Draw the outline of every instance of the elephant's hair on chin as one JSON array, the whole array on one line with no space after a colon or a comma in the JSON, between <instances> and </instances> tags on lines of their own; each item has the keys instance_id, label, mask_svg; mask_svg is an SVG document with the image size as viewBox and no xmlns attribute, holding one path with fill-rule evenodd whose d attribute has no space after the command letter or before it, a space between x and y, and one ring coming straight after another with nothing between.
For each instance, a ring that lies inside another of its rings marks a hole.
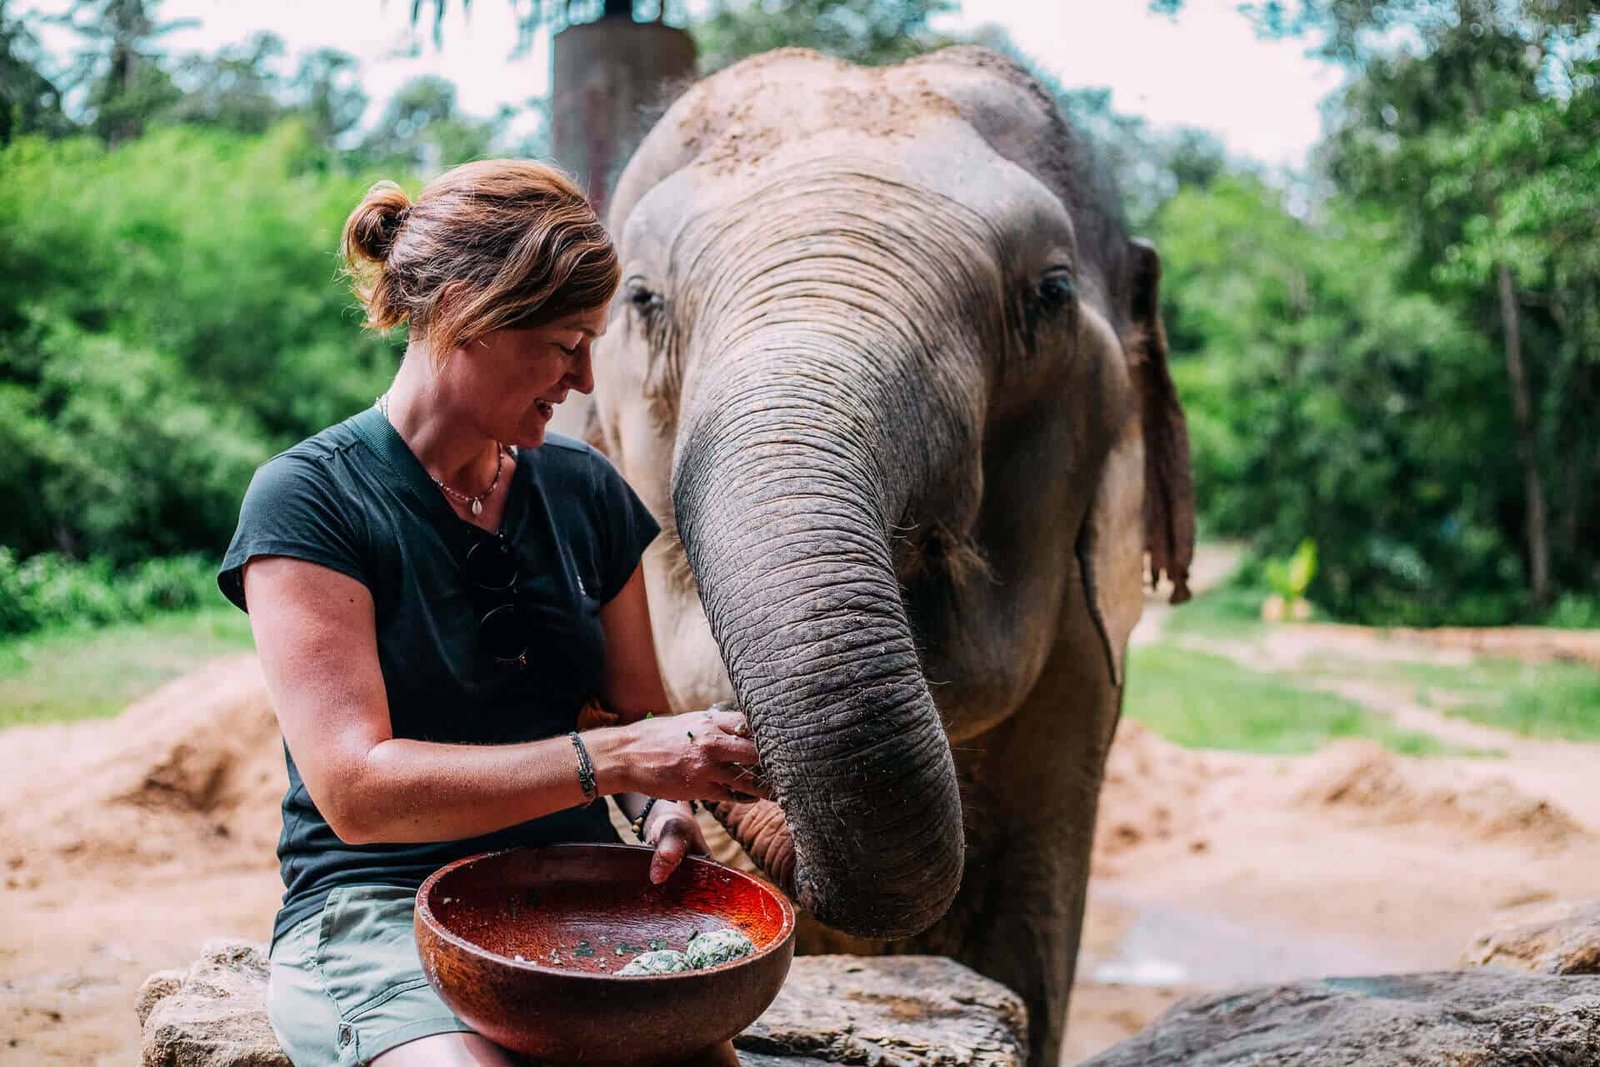
<instances>
[{"instance_id":1,"label":"elephant's hair on chin","mask_svg":"<svg viewBox=\"0 0 1600 1067\"><path fill-rule=\"evenodd\" d=\"M974 581L994 582L995 578L991 563L969 535L954 533L942 523L934 523L924 537L903 541L897 556L897 573L902 582L943 573L953 584L964 585Z\"/></svg>"}]
</instances>

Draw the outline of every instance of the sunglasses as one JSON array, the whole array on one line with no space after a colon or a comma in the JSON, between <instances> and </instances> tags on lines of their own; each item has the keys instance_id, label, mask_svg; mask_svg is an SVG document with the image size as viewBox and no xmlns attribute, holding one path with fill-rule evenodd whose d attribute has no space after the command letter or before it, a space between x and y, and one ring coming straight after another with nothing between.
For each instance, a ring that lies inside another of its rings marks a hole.
<instances>
[{"instance_id":1,"label":"sunglasses","mask_svg":"<svg viewBox=\"0 0 1600 1067\"><path fill-rule=\"evenodd\" d=\"M496 663L521 669L527 666L530 646L526 637L528 630L524 607L517 598L516 585L521 573L517 560L509 545L502 537L476 541L466 553L463 570L477 600L479 645Z\"/></svg>"}]
</instances>

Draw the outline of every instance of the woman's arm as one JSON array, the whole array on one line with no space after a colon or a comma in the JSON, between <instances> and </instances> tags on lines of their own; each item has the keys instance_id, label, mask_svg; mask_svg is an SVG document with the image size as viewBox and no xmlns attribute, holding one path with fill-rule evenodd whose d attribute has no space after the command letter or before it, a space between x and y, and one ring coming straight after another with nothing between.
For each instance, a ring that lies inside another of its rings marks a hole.
<instances>
[{"instance_id":1,"label":"woman's arm","mask_svg":"<svg viewBox=\"0 0 1600 1067\"><path fill-rule=\"evenodd\" d=\"M511 745L454 745L394 738L378 658L372 599L364 584L328 568L295 559L269 556L250 561L243 578L255 640L281 730L314 802L340 838L350 843L438 841L476 836L584 803L573 744L565 737ZM732 712L709 716L698 740L674 738L678 731L647 722L592 731L584 735L601 794L636 791L683 798L722 795L756 757L753 743L741 735L742 718Z\"/></svg>"}]
</instances>

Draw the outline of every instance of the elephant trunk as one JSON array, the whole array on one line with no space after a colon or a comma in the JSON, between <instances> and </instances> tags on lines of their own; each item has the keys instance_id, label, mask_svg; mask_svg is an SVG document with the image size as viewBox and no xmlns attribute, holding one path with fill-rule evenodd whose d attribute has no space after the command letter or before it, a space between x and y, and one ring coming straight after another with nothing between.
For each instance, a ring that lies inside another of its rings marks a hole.
<instances>
[{"instance_id":1,"label":"elephant trunk","mask_svg":"<svg viewBox=\"0 0 1600 1067\"><path fill-rule=\"evenodd\" d=\"M677 523L711 628L792 834L792 849L776 835L771 814L728 822L755 856L782 855L774 875L791 884L801 904L828 926L864 937L905 938L926 929L946 912L960 883L964 850L961 808L951 751L923 675L890 557L889 522L904 491L885 470L906 443L887 440L863 398L874 393L868 352L840 352L841 341L794 325L746 331L721 352L681 427L673 487Z\"/></svg>"}]
</instances>

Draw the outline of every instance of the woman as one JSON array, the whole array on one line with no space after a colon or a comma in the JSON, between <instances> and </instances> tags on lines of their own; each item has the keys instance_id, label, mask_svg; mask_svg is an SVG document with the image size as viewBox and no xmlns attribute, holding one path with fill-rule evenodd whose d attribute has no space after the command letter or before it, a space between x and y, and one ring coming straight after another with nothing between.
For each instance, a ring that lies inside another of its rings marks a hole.
<instances>
[{"instance_id":1,"label":"woman","mask_svg":"<svg viewBox=\"0 0 1600 1067\"><path fill-rule=\"evenodd\" d=\"M690 851L704 851L688 800L759 791L755 749L741 715L717 710L671 719L657 667L639 558L659 528L616 471L588 446L544 432L556 404L593 386L589 353L619 279L614 247L579 190L561 172L530 162L495 160L462 165L430 184L413 205L393 183L376 184L346 222L343 250L373 328L409 324L409 347L391 388L370 408L265 463L253 479L218 580L228 597L247 610L286 747L289 781L279 853L286 893L273 930L268 1013L285 1051L297 1065L512 1064L516 1059L457 1020L423 978L411 926L414 892L431 871L461 856L517 844L616 840L602 797L611 793L655 852L649 877L662 882ZM580 708L597 699L617 724L577 734ZM732 1063L731 1045L711 1056Z\"/></svg>"}]
</instances>

